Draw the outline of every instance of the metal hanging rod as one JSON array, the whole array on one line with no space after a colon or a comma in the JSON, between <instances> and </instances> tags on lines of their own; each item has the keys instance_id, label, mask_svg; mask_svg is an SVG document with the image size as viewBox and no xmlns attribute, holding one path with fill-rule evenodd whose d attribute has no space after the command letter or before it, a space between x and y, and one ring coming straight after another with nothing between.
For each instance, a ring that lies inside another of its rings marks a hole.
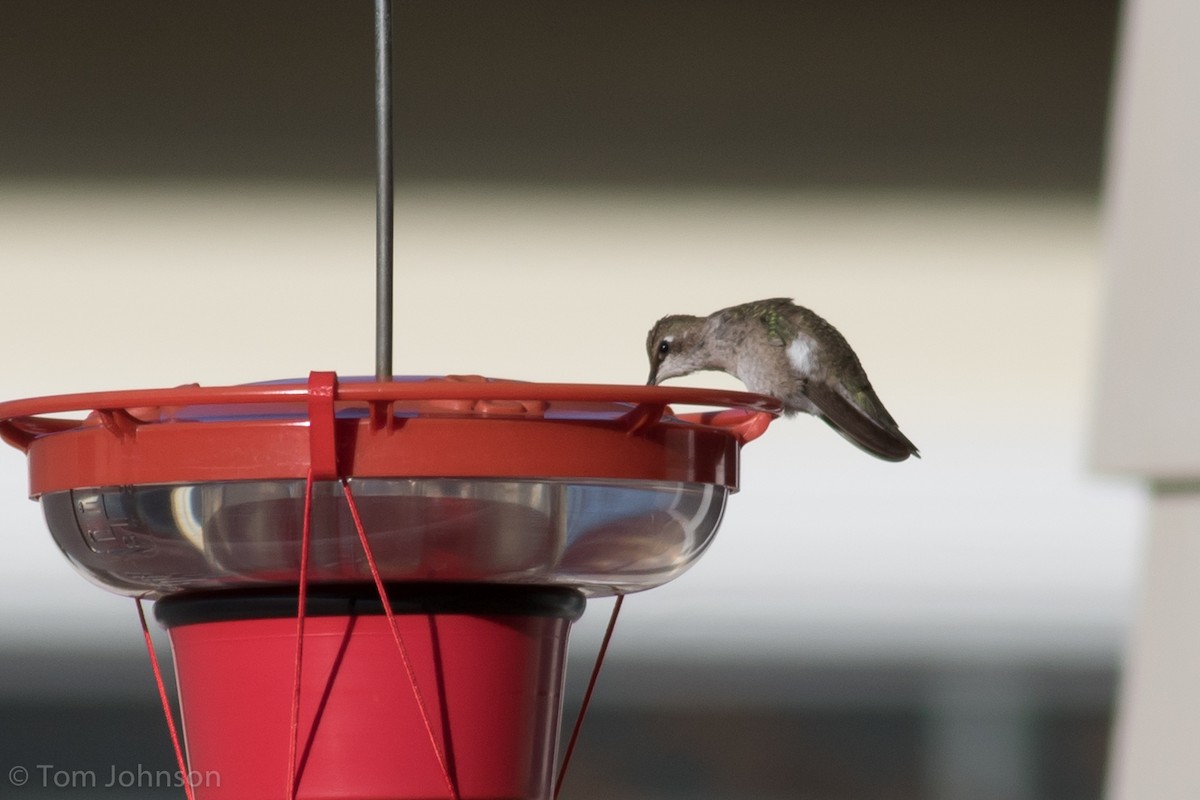
<instances>
[{"instance_id":1,"label":"metal hanging rod","mask_svg":"<svg viewBox=\"0 0 1200 800\"><path fill-rule=\"evenodd\" d=\"M374 20L375 28L375 106L376 128L376 360L375 376L377 381L391 381L393 369L393 273L394 181L392 153L392 4L391 0L375 0Z\"/></svg>"}]
</instances>

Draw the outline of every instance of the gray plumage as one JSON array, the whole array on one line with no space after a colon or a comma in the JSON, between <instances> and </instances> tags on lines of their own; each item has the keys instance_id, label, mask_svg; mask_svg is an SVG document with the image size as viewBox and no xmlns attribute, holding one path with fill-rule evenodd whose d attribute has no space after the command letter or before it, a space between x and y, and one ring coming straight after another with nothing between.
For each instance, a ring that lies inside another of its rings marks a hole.
<instances>
[{"instance_id":1,"label":"gray plumage","mask_svg":"<svg viewBox=\"0 0 1200 800\"><path fill-rule=\"evenodd\" d=\"M788 415L800 412L816 415L861 449L887 461L901 461L920 452L902 432L873 389L858 358L840 332L815 313L782 297L720 309L706 317L673 315L661 318L648 333L647 348L651 367L648 385L701 370L721 370L741 380L751 392L773 396L781 400Z\"/></svg>"}]
</instances>

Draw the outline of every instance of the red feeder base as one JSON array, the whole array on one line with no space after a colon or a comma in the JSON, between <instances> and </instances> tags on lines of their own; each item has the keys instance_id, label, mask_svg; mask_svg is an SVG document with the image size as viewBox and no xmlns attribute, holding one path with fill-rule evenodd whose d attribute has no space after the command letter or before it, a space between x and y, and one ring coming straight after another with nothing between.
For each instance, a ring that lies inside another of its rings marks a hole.
<instances>
[{"instance_id":1,"label":"red feeder base","mask_svg":"<svg viewBox=\"0 0 1200 800\"><path fill-rule=\"evenodd\" d=\"M388 594L428 717L460 797L466 800L548 798L554 767L568 629L585 607L581 593L563 588L472 585L395 586ZM305 623L297 746L298 800L389 800L450 798L448 785L382 606L372 589L315 587L310 590ZM242 593L173 596L158 602L155 615L169 630L176 667L191 780L197 800L257 800L286 797L297 631L295 593Z\"/></svg>"}]
</instances>

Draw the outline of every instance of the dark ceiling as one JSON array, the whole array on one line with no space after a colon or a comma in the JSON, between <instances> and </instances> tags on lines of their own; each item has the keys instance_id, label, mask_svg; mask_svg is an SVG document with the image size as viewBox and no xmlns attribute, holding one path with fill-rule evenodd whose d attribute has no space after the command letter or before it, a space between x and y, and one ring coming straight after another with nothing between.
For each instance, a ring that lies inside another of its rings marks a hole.
<instances>
[{"instance_id":1,"label":"dark ceiling","mask_svg":"<svg viewBox=\"0 0 1200 800\"><path fill-rule=\"evenodd\" d=\"M399 180L799 187L945 187L961 189L1094 192L1098 189L1117 14L1116 0L953 0L810 2L754 0L617 0L585 4L550 0L401 0L396 4L397 166ZM373 169L372 9L369 0L218 0L184 3L149 0L4 0L0 5L0 178L116 178L369 180Z\"/></svg>"}]
</instances>

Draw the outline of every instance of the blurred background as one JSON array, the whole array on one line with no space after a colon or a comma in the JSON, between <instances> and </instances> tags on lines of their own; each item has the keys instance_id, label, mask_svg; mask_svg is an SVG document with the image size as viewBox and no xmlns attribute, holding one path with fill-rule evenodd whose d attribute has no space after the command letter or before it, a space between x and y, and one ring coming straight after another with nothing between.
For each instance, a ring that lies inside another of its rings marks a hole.
<instances>
[{"instance_id":1,"label":"blurred background","mask_svg":"<svg viewBox=\"0 0 1200 800\"><path fill-rule=\"evenodd\" d=\"M396 4L397 373L475 373L526 380L643 383L645 330L664 313L700 313L759 297L792 296L837 324L857 350L885 402L924 457L898 465L873 461L811 418L781 421L744 451L741 489L707 558L673 585L628 599L563 797L644 800L1091 800L1101 797L1117 668L1132 601L1145 499L1134 486L1091 474L1084 459L1101 295L1101 192L1107 111L1119 14L1115 0L791 3L780 0L561 3L404 0ZM305 376L311 368L370 374L373 365L374 171L371 5L309 0L165 4L142 0L5 0L0 6L0 397ZM6 556L0 563L0 797L176 797L180 792L57 788L36 770L174 769L132 602L86 585L55 549L25 491L24 459L0 452L0 507ZM610 607L596 600L574 631L565 727L570 725ZM22 764L35 776L18 794L4 776ZM683 383L734 387L732 378L704 373Z\"/></svg>"}]
</instances>

